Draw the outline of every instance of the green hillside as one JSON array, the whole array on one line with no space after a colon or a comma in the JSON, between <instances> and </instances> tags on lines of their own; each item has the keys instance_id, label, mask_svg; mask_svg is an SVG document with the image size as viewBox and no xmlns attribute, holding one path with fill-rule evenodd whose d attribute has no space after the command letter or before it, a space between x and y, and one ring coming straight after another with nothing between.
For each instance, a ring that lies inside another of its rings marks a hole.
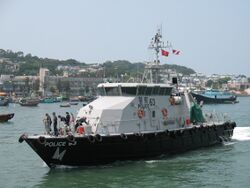
<instances>
[{"instance_id":1,"label":"green hillside","mask_svg":"<svg viewBox=\"0 0 250 188\"><path fill-rule=\"evenodd\" d=\"M59 75L63 73L56 69L58 65L69 66L76 66L85 67L91 65L89 64L83 63L73 59L63 60L44 58L40 58L36 56L32 56L31 54L24 55L24 53L20 51L18 52L14 52L10 50L6 50L0 49L0 59L4 59L14 64L18 64L19 68L14 74L17 75L37 75L40 67L45 67L49 69L53 75ZM137 63L132 63L126 60L118 60L116 61L107 61L101 64L104 69L106 77L114 77L124 75L132 76L141 75L144 69L144 64L139 62ZM196 72L194 70L183 66L175 65L161 65L165 68L176 70L176 72L188 75ZM7 74L11 72L13 75L13 71L4 68L4 64L2 62L0 65L0 74Z\"/></svg>"}]
</instances>

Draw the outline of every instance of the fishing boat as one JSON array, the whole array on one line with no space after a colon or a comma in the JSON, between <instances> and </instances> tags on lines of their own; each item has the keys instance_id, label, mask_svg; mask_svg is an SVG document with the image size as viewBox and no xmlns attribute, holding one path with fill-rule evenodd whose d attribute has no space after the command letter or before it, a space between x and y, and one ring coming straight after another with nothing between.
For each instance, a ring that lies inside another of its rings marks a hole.
<instances>
[{"instance_id":1,"label":"fishing boat","mask_svg":"<svg viewBox=\"0 0 250 188\"><path fill-rule=\"evenodd\" d=\"M6 122L14 117L14 113L10 113L6 114L0 114L0 122Z\"/></svg>"},{"instance_id":2,"label":"fishing boat","mask_svg":"<svg viewBox=\"0 0 250 188\"><path fill-rule=\"evenodd\" d=\"M19 100L19 104L22 106L24 106L33 107L38 105L40 101L38 98L28 97L24 98L20 98Z\"/></svg>"},{"instance_id":3,"label":"fishing boat","mask_svg":"<svg viewBox=\"0 0 250 188\"><path fill-rule=\"evenodd\" d=\"M202 100L204 103L205 104L227 104L233 104L238 102L237 100L237 96L230 93L229 92L221 91L210 89L211 90L207 90L198 92L192 92L192 95L197 101L199 104Z\"/></svg>"},{"instance_id":4,"label":"fishing boat","mask_svg":"<svg viewBox=\"0 0 250 188\"><path fill-rule=\"evenodd\" d=\"M19 142L25 141L40 157L51 168L62 165L71 166L81 166L100 165L110 163L117 161L131 160L150 159L167 154L179 153L194 149L216 145L231 140L236 123L225 119L220 120L213 113L209 114L204 114L198 104L196 104L191 94L186 91L182 93L178 92L177 85L159 83L159 73L160 67L159 54L161 50L170 47L163 44L161 30L158 30L150 44L150 49L154 50L156 57L155 61L147 63L143 77L142 82L136 83L103 83L98 85L99 97L80 109L77 115L77 119L78 127L76 132L69 133L65 135L54 136L41 134L30 135L24 134L20 136Z\"/></svg>"}]
</instances>

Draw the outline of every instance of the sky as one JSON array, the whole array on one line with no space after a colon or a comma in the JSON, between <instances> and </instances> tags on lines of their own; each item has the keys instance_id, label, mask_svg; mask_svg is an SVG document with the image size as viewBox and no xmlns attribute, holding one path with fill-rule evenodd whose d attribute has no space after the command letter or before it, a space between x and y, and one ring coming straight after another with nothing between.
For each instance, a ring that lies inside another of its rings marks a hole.
<instances>
[{"instance_id":1,"label":"sky","mask_svg":"<svg viewBox=\"0 0 250 188\"><path fill-rule=\"evenodd\" d=\"M153 59L152 52L147 48L157 29L162 26L163 41L170 41L174 48L181 51L180 56L172 55L165 57L161 57L161 64L176 64L192 68L197 72L207 74L243 74L250 77L250 0L244 0L125 0L0 0L0 49L22 51L26 54L30 53L37 56L63 60L72 58L84 63L102 63L109 60L127 60L131 62L145 62Z\"/></svg>"}]
</instances>

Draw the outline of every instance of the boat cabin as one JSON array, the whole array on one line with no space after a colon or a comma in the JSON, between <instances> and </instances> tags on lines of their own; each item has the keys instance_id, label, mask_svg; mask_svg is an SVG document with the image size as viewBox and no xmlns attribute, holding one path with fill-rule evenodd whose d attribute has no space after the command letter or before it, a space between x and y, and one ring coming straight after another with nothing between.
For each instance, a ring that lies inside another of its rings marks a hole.
<instances>
[{"instance_id":1,"label":"boat cabin","mask_svg":"<svg viewBox=\"0 0 250 188\"><path fill-rule=\"evenodd\" d=\"M187 119L189 119L189 111L186 104L185 96L178 96L175 104L172 103L172 86L165 84L131 83L104 83L98 85L98 91L100 95L96 100L81 108L76 119L86 118L88 123L85 130L89 133L108 134L141 132L171 129L184 126Z\"/></svg>"}]
</instances>

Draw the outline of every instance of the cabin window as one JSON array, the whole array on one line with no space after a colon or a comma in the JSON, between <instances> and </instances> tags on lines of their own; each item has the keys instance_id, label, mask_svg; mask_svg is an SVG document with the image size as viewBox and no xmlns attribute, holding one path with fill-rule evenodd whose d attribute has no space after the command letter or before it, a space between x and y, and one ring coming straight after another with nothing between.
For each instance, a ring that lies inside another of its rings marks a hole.
<instances>
[{"instance_id":1,"label":"cabin window","mask_svg":"<svg viewBox=\"0 0 250 188\"><path fill-rule=\"evenodd\" d=\"M162 87L164 88L160 88L159 95L170 95L171 93L172 88L170 87Z\"/></svg>"},{"instance_id":2,"label":"cabin window","mask_svg":"<svg viewBox=\"0 0 250 188\"><path fill-rule=\"evenodd\" d=\"M102 87L98 87L98 91L97 89L99 95L104 96L105 96L105 89Z\"/></svg>"},{"instance_id":3,"label":"cabin window","mask_svg":"<svg viewBox=\"0 0 250 188\"><path fill-rule=\"evenodd\" d=\"M153 88L151 87L146 87L145 95L151 95L152 93Z\"/></svg>"},{"instance_id":4,"label":"cabin window","mask_svg":"<svg viewBox=\"0 0 250 188\"><path fill-rule=\"evenodd\" d=\"M154 88L153 86L152 95L159 95L160 86L159 88L159 86L155 86Z\"/></svg>"},{"instance_id":5,"label":"cabin window","mask_svg":"<svg viewBox=\"0 0 250 188\"><path fill-rule=\"evenodd\" d=\"M144 86L139 86L138 89L138 95L145 95L146 89L148 87Z\"/></svg>"},{"instance_id":6,"label":"cabin window","mask_svg":"<svg viewBox=\"0 0 250 188\"><path fill-rule=\"evenodd\" d=\"M136 95L137 89L137 87L121 87L122 95Z\"/></svg>"},{"instance_id":7,"label":"cabin window","mask_svg":"<svg viewBox=\"0 0 250 188\"><path fill-rule=\"evenodd\" d=\"M172 90L172 88L171 87L167 87L166 89L165 87L165 91L164 95L170 95Z\"/></svg>"},{"instance_id":8,"label":"cabin window","mask_svg":"<svg viewBox=\"0 0 250 188\"><path fill-rule=\"evenodd\" d=\"M164 95L165 91L165 90L166 89L161 87L159 93L159 95Z\"/></svg>"},{"instance_id":9,"label":"cabin window","mask_svg":"<svg viewBox=\"0 0 250 188\"><path fill-rule=\"evenodd\" d=\"M106 87L105 89L107 97L108 96L119 96L120 95L119 88L117 87Z\"/></svg>"}]
</instances>

